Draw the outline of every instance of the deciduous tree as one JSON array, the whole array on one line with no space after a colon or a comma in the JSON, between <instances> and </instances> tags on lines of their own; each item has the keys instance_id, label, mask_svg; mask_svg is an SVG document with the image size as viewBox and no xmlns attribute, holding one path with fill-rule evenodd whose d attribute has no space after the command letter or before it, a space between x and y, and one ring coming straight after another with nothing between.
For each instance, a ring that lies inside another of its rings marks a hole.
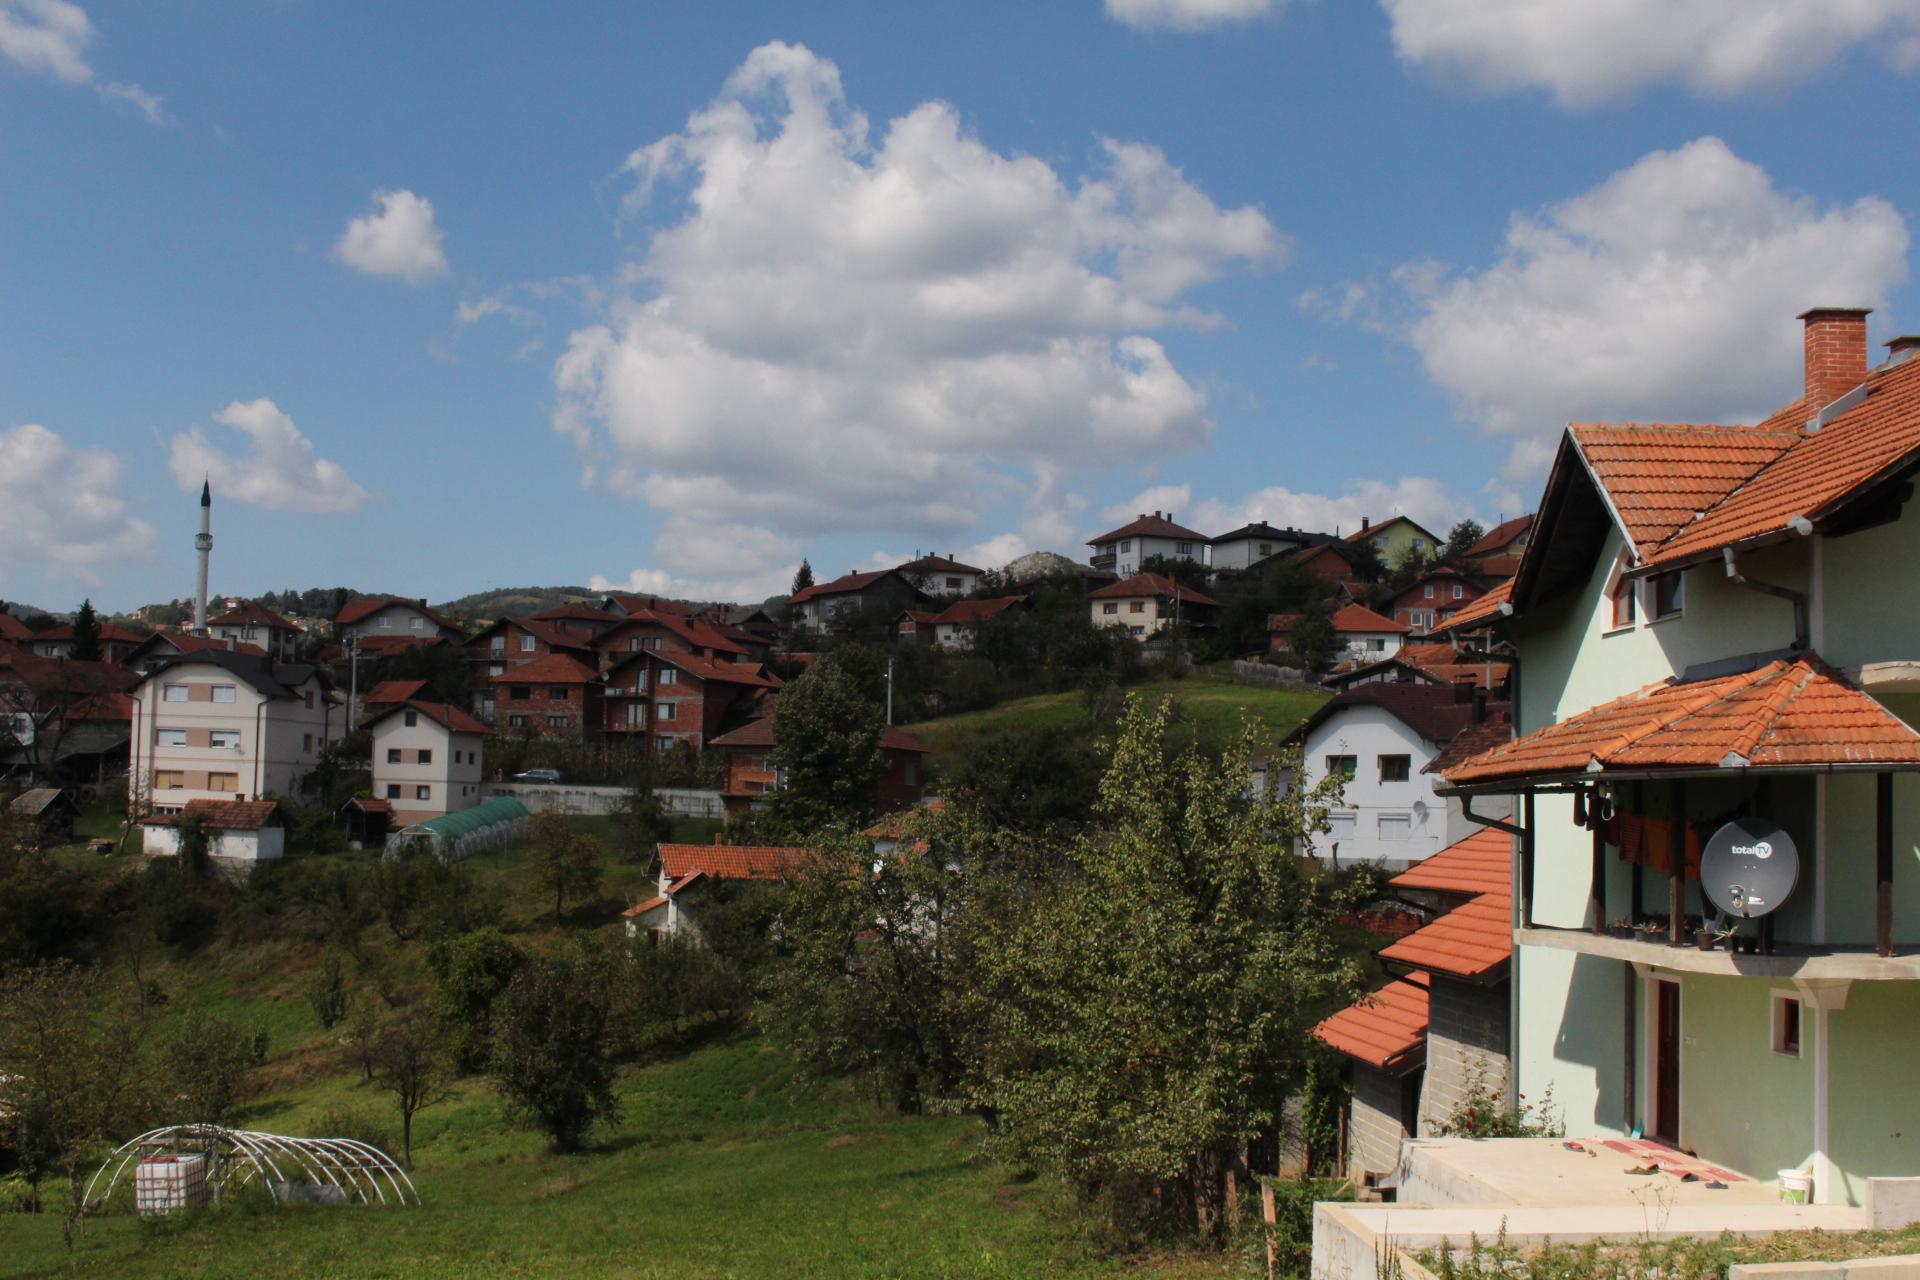
<instances>
[{"instance_id":1,"label":"deciduous tree","mask_svg":"<svg viewBox=\"0 0 1920 1280\"><path fill-rule=\"evenodd\" d=\"M775 803L805 829L824 828L838 822L862 822L872 814L876 786L886 767L881 744L885 726L881 709L838 664L820 663L785 687L776 703L773 764L782 771L786 782Z\"/></svg>"},{"instance_id":2,"label":"deciduous tree","mask_svg":"<svg viewBox=\"0 0 1920 1280\"><path fill-rule=\"evenodd\" d=\"M582 898L597 892L603 872L600 845L592 836L575 828L564 813L549 811L536 815L532 824L532 850L529 867L537 883L554 894L554 918L560 920L567 897Z\"/></svg>"},{"instance_id":3,"label":"deciduous tree","mask_svg":"<svg viewBox=\"0 0 1920 1280\"><path fill-rule=\"evenodd\" d=\"M557 1152L576 1152L594 1126L619 1115L612 1088L614 1076L608 1041L610 998L606 966L599 958L578 951L531 959L508 985L497 1010L492 1073L512 1112L547 1134Z\"/></svg>"}]
</instances>

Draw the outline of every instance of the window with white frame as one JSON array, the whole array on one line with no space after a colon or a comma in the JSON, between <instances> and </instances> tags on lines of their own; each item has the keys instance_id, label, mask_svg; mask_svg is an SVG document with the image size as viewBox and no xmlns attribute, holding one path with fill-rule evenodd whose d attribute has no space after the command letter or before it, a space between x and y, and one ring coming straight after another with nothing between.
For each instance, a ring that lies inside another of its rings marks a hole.
<instances>
[{"instance_id":1,"label":"window with white frame","mask_svg":"<svg viewBox=\"0 0 1920 1280\"><path fill-rule=\"evenodd\" d=\"M1411 830L1411 816L1407 814L1383 814L1378 815L1378 836L1384 842L1404 842L1409 838Z\"/></svg>"},{"instance_id":2,"label":"window with white frame","mask_svg":"<svg viewBox=\"0 0 1920 1280\"><path fill-rule=\"evenodd\" d=\"M655 721L677 721L677 703L671 702L664 702L657 705L655 711Z\"/></svg>"},{"instance_id":3,"label":"window with white frame","mask_svg":"<svg viewBox=\"0 0 1920 1280\"><path fill-rule=\"evenodd\" d=\"M520 638L520 650L523 652L534 652L536 648L536 638L530 634L523 634Z\"/></svg>"},{"instance_id":4,"label":"window with white frame","mask_svg":"<svg viewBox=\"0 0 1920 1280\"><path fill-rule=\"evenodd\" d=\"M190 697L187 684L163 684L162 691L162 697L165 702L187 702Z\"/></svg>"},{"instance_id":5,"label":"window with white frame","mask_svg":"<svg viewBox=\"0 0 1920 1280\"><path fill-rule=\"evenodd\" d=\"M1452 598L1457 601L1464 598L1464 585L1459 583L1452 584Z\"/></svg>"},{"instance_id":6,"label":"window with white frame","mask_svg":"<svg viewBox=\"0 0 1920 1280\"><path fill-rule=\"evenodd\" d=\"M1356 828L1356 815L1351 812L1328 813L1327 820L1329 827L1328 837L1335 842L1350 840L1354 835Z\"/></svg>"},{"instance_id":7,"label":"window with white frame","mask_svg":"<svg viewBox=\"0 0 1920 1280\"><path fill-rule=\"evenodd\" d=\"M662 668L659 672L656 681L657 685L664 686L676 684L678 673L675 668Z\"/></svg>"},{"instance_id":8,"label":"window with white frame","mask_svg":"<svg viewBox=\"0 0 1920 1280\"><path fill-rule=\"evenodd\" d=\"M233 704L236 700L236 687L231 685L213 685L212 690L212 701L217 704Z\"/></svg>"},{"instance_id":9,"label":"window with white frame","mask_svg":"<svg viewBox=\"0 0 1920 1280\"><path fill-rule=\"evenodd\" d=\"M411 630L424 630L425 619L417 615L410 617L409 625Z\"/></svg>"},{"instance_id":10,"label":"window with white frame","mask_svg":"<svg viewBox=\"0 0 1920 1280\"><path fill-rule=\"evenodd\" d=\"M188 739L187 730L183 728L158 728L156 732L156 745L166 747L184 747L188 745Z\"/></svg>"},{"instance_id":11,"label":"window with white frame","mask_svg":"<svg viewBox=\"0 0 1920 1280\"><path fill-rule=\"evenodd\" d=\"M1434 583L1426 583L1423 588L1423 598L1428 599L1434 599L1436 596L1436 588Z\"/></svg>"},{"instance_id":12,"label":"window with white frame","mask_svg":"<svg viewBox=\"0 0 1920 1280\"><path fill-rule=\"evenodd\" d=\"M231 730L215 729L210 732L210 741L209 745L215 748L232 749L239 749L241 742L241 735L239 730Z\"/></svg>"}]
</instances>

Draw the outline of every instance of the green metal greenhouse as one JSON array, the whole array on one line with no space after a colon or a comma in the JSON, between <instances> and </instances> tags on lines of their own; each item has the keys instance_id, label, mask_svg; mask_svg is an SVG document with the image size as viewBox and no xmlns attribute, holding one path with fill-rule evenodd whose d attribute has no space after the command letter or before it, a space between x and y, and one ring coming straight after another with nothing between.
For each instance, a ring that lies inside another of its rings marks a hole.
<instances>
[{"instance_id":1,"label":"green metal greenhouse","mask_svg":"<svg viewBox=\"0 0 1920 1280\"><path fill-rule=\"evenodd\" d=\"M508 796L496 796L472 807L403 828L389 839L386 848L388 857L426 850L444 862L460 860L487 849L523 838L531 813L519 799Z\"/></svg>"}]
</instances>

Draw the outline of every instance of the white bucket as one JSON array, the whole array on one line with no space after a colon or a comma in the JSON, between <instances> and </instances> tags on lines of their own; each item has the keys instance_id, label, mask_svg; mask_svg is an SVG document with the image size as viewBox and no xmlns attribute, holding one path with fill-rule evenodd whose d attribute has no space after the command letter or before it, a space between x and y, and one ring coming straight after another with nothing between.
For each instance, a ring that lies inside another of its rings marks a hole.
<instances>
[{"instance_id":1,"label":"white bucket","mask_svg":"<svg viewBox=\"0 0 1920 1280\"><path fill-rule=\"evenodd\" d=\"M1797 1169L1782 1169L1777 1172L1780 1188L1780 1198L1783 1203L1794 1204L1807 1204L1811 1202L1812 1176L1809 1171Z\"/></svg>"}]
</instances>

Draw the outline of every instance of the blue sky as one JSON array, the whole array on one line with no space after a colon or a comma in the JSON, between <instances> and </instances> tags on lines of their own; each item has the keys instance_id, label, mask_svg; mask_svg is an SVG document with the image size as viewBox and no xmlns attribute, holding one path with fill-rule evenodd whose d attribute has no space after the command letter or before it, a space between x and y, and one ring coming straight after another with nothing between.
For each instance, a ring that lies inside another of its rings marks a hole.
<instances>
[{"instance_id":1,"label":"blue sky","mask_svg":"<svg viewBox=\"0 0 1920 1280\"><path fill-rule=\"evenodd\" d=\"M1920 2L1859 0L1841 17L1817 0L1067 0L1052 3L487 6L0 1L0 596L66 609L85 594L114 609L188 593L199 476L216 487L214 588L231 594L339 583L443 599L500 584L592 582L710 598L754 599L783 587L801 554L824 576L933 548L992 564L1030 548L1084 555L1083 538L1150 507L1212 533L1251 518L1323 526L1404 511L1428 522L1518 513L1535 498L1551 440L1570 418L1751 419L1798 390L1798 311L1812 305L1873 305L1875 339L1918 326L1908 300Z\"/></svg>"}]
</instances>

